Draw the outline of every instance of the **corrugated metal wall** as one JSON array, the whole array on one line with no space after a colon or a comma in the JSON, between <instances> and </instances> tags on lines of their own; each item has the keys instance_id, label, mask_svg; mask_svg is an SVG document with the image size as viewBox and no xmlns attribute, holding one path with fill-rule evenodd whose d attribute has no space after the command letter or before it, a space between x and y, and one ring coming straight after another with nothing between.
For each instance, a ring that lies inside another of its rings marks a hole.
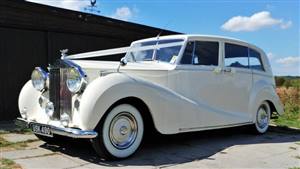
<instances>
[{"instance_id":1,"label":"corrugated metal wall","mask_svg":"<svg viewBox=\"0 0 300 169\"><path fill-rule=\"evenodd\" d=\"M156 36L161 30L156 28L145 26L93 15L30 3L22 0L0 0L0 70L1 74L0 87L0 121L5 120L10 120L15 118L19 115L17 102L19 92L24 84L29 80L31 72L35 66L41 66L45 67L50 63L60 57L59 49L69 49L70 53L77 53L97 50L118 47L127 46L134 40ZM165 30L163 34L176 34L178 33ZM105 58L118 61L119 57Z\"/></svg>"}]
</instances>

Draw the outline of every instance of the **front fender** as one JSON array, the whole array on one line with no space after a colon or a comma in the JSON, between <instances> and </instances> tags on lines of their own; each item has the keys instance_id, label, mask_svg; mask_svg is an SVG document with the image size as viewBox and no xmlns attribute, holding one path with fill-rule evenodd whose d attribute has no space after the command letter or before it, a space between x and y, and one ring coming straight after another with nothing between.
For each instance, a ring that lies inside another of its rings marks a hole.
<instances>
[{"instance_id":1,"label":"front fender","mask_svg":"<svg viewBox=\"0 0 300 169\"><path fill-rule=\"evenodd\" d=\"M19 110L23 118L34 121L37 120L42 123L47 123L48 119L48 116L44 113L40 113L44 111L40 106L38 103L39 103L39 99L41 95L41 92L37 91L33 86L31 80L29 80L23 87L21 90L20 95L19 93L18 104ZM26 114L26 118L25 116L24 114Z\"/></svg>"},{"instance_id":2,"label":"front fender","mask_svg":"<svg viewBox=\"0 0 300 169\"><path fill-rule=\"evenodd\" d=\"M148 107L154 121L154 124L157 130L162 133L178 133L178 117L175 111L174 111L172 115L169 114L170 110L166 105L175 105L171 103L175 101L179 97L174 97L174 93L173 93L167 89L147 81L142 80L137 77L131 77L126 74L122 73L114 73L103 77L100 77L88 85L81 98L80 103L80 107L79 111L81 124L81 128L86 130L90 130L94 129L104 114L109 108L113 104L119 100L124 98L131 97L135 97L143 100ZM180 109L180 104L174 106L174 108ZM172 121L171 126L170 125L170 121Z\"/></svg>"},{"instance_id":3,"label":"front fender","mask_svg":"<svg viewBox=\"0 0 300 169\"><path fill-rule=\"evenodd\" d=\"M31 117L34 116L37 111L35 110L38 108L37 104L36 104L40 95L40 91L39 93L32 85L31 80L30 80L26 82L26 83L21 90L19 95L18 102L19 112L20 110L21 115L24 113L26 113L27 117ZM24 117L23 115L22 117Z\"/></svg>"}]
</instances>

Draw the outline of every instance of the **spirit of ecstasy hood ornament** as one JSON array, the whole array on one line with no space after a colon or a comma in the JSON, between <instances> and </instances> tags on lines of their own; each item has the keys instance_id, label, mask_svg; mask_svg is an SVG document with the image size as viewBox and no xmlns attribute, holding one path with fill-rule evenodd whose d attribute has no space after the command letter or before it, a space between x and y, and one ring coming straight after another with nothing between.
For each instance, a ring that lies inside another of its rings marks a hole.
<instances>
[{"instance_id":1,"label":"spirit of ecstasy hood ornament","mask_svg":"<svg viewBox=\"0 0 300 169\"><path fill-rule=\"evenodd\" d=\"M61 55L61 59L65 59L65 57L66 57L69 50L67 49L63 49L61 50L60 51Z\"/></svg>"}]
</instances>

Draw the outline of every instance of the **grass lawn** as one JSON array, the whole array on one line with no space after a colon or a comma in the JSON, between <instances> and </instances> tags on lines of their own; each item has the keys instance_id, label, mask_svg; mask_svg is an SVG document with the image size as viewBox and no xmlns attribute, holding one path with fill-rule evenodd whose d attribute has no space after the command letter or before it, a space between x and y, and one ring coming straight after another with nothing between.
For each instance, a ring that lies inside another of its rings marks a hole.
<instances>
[{"instance_id":1,"label":"grass lawn","mask_svg":"<svg viewBox=\"0 0 300 169\"><path fill-rule=\"evenodd\" d=\"M300 129L300 115L299 111L297 112L285 112L285 114L281 116L278 117L278 119L274 119L273 122L274 123L279 126L291 127L298 128Z\"/></svg>"},{"instance_id":2,"label":"grass lawn","mask_svg":"<svg viewBox=\"0 0 300 169\"><path fill-rule=\"evenodd\" d=\"M13 161L9 159L1 158L0 159L0 168L3 169L22 169L20 166Z\"/></svg>"},{"instance_id":3,"label":"grass lawn","mask_svg":"<svg viewBox=\"0 0 300 169\"><path fill-rule=\"evenodd\" d=\"M38 140L36 139L23 141L17 142L10 142L1 137L1 134L0 137L0 147L1 151L12 150L16 150L23 149L27 147L28 147L28 143L34 142ZM2 169L1 167L0 169Z\"/></svg>"}]
</instances>

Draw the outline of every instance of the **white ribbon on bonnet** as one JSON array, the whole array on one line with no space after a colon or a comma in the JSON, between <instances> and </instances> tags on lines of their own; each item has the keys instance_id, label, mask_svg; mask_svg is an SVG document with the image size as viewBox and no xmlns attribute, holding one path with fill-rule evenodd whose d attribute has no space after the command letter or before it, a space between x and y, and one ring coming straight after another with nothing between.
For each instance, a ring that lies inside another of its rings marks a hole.
<instances>
[{"instance_id":1,"label":"white ribbon on bonnet","mask_svg":"<svg viewBox=\"0 0 300 169\"><path fill-rule=\"evenodd\" d=\"M91 52L82 53L78 54L70 55L64 58L65 59L81 59L88 58L105 56L112 55L120 54L130 52L135 52L140 51L151 50L156 49L157 50L161 48L165 48L170 47L183 45L184 42L172 42L174 43L169 43L153 45L146 46L140 47L124 47L111 49L95 51Z\"/></svg>"}]
</instances>

